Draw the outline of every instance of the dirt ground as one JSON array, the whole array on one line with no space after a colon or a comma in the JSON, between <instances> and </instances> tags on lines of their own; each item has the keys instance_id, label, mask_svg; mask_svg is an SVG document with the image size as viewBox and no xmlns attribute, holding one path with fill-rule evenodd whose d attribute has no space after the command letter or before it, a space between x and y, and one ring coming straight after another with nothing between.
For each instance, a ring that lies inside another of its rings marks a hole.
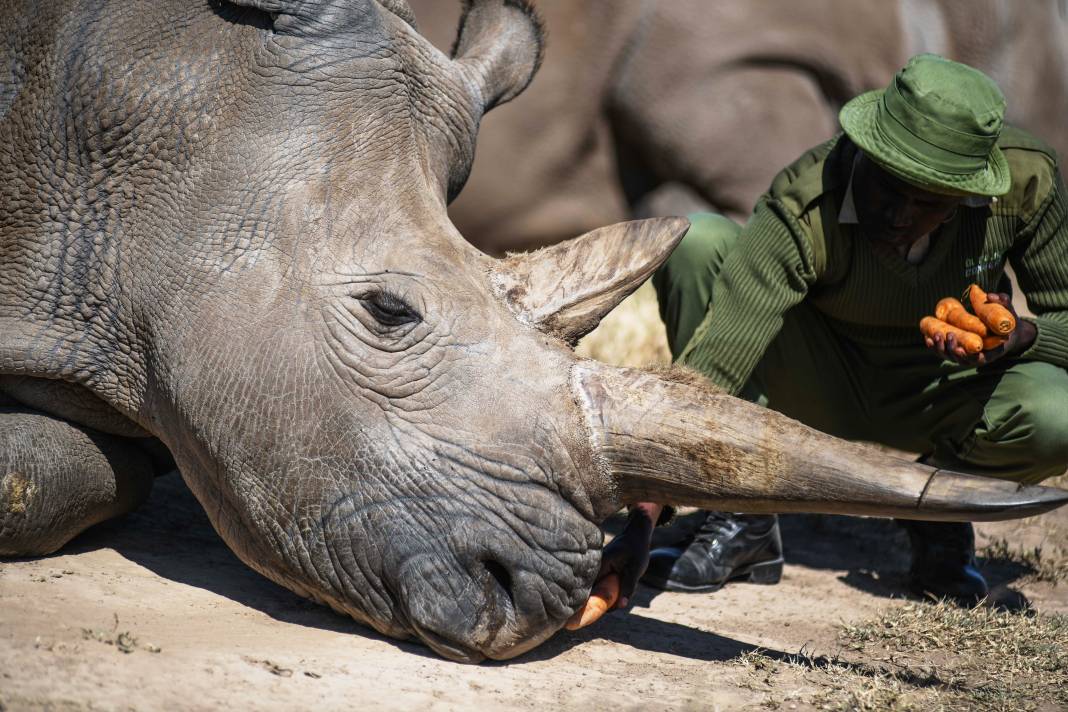
<instances>
[{"instance_id":1,"label":"dirt ground","mask_svg":"<svg viewBox=\"0 0 1068 712\"><path fill-rule=\"evenodd\" d=\"M984 568L999 602L1025 613L964 612L903 597L908 555L904 534L887 520L808 516L782 518L788 566L777 587L736 583L715 594L689 595L640 590L630 611L611 614L594 626L575 633L563 631L535 651L511 662L466 666L441 660L421 646L386 639L275 585L245 567L221 542L178 474L157 479L151 499L135 514L90 530L52 557L0 562L0 710L112 710L557 709L561 710L914 709L1068 709L1068 585L1055 583L1068 576L1068 508L1035 519L978 526ZM591 353L610 352L637 338L628 331L584 347ZM657 535L665 542L683 535L695 518L690 514ZM637 309L655 323L655 297L639 296ZM662 342L636 361L663 359Z\"/></svg>"},{"instance_id":2,"label":"dirt ground","mask_svg":"<svg viewBox=\"0 0 1068 712\"><path fill-rule=\"evenodd\" d=\"M221 542L179 476L159 478L150 501L133 516L92 529L55 556L0 563L0 709L117 710L470 709L718 709L815 709L823 684L796 665L770 677L753 660L787 662L794 656L848 656L841 638L842 626L870 620L907 602L899 597L907 562L902 535L888 521L808 516L783 518L789 565L779 586L733 584L713 595L658 594L643 588L631 612L611 614L595 626L576 633L562 632L532 653L511 662L466 666L440 660L420 646L384 639L265 580L238 561ZM993 562L987 569L1001 592L1021 592L1042 613L1068 610L1068 587L1019 581L1025 565ZM1011 537L1013 545L1042 546L1048 552L1065 541L1068 511L1022 522L982 526L983 537Z\"/></svg>"}]
</instances>

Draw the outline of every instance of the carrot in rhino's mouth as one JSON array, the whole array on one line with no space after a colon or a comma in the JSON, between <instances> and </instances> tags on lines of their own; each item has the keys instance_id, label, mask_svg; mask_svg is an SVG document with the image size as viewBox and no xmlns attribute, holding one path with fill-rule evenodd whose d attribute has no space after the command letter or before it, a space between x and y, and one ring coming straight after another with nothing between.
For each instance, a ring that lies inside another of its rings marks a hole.
<instances>
[{"instance_id":1,"label":"carrot in rhino's mouth","mask_svg":"<svg viewBox=\"0 0 1068 712\"><path fill-rule=\"evenodd\" d=\"M590 625L598 620L615 605L620 593L620 580L618 574L610 573L596 583L586 603L574 613L565 624L565 629L574 630Z\"/></svg>"}]
</instances>

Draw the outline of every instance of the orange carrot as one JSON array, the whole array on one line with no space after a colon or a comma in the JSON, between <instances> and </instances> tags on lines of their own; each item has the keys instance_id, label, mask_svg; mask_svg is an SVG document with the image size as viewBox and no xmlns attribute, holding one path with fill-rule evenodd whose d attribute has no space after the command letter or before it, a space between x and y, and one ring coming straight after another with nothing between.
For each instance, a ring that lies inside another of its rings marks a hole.
<instances>
[{"instance_id":1,"label":"orange carrot","mask_svg":"<svg viewBox=\"0 0 1068 712\"><path fill-rule=\"evenodd\" d=\"M987 328L981 319L967 312L962 303L958 299L947 297L938 302L935 309L935 318L957 327L977 334L981 337L986 337L988 333Z\"/></svg>"},{"instance_id":2,"label":"orange carrot","mask_svg":"<svg viewBox=\"0 0 1068 712\"><path fill-rule=\"evenodd\" d=\"M944 322L948 313L951 309L955 309L958 305L963 306L960 301L951 297L947 297L940 300L936 305L934 313L934 317Z\"/></svg>"},{"instance_id":3,"label":"orange carrot","mask_svg":"<svg viewBox=\"0 0 1068 712\"><path fill-rule=\"evenodd\" d=\"M954 326L931 316L923 318L920 323L920 329L924 336L934 339L936 335L941 335L944 339L950 334L955 335L958 344L964 349L967 354L975 354L981 352L983 345L983 339L977 334Z\"/></svg>"},{"instance_id":4,"label":"orange carrot","mask_svg":"<svg viewBox=\"0 0 1068 712\"><path fill-rule=\"evenodd\" d=\"M987 351L999 347L1004 344L1006 340L1004 337L996 336L988 336L983 338L983 351Z\"/></svg>"},{"instance_id":5,"label":"orange carrot","mask_svg":"<svg viewBox=\"0 0 1068 712\"><path fill-rule=\"evenodd\" d=\"M1016 328L1016 322L1011 312L1003 306L999 304L987 302L988 296L977 284L971 284L968 291L968 297L974 312L986 325L992 334L1000 336L1007 336Z\"/></svg>"},{"instance_id":6,"label":"orange carrot","mask_svg":"<svg viewBox=\"0 0 1068 712\"><path fill-rule=\"evenodd\" d=\"M565 628L569 630L576 630L591 624L598 620L614 605L620 594L620 581L618 575L614 573L610 573L595 584L586 603L572 615L565 624Z\"/></svg>"}]
</instances>

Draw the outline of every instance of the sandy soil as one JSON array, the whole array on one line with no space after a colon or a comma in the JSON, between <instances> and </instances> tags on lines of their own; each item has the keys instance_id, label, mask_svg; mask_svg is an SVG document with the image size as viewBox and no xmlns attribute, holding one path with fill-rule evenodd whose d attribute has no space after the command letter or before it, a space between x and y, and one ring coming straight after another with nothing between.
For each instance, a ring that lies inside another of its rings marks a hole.
<instances>
[{"instance_id":1,"label":"sandy soil","mask_svg":"<svg viewBox=\"0 0 1068 712\"><path fill-rule=\"evenodd\" d=\"M509 663L466 666L443 661L419 646L385 639L276 586L245 567L225 548L177 474L158 479L151 500L133 516L92 529L54 557L0 562L0 709L112 710L239 709L245 710L340 709L640 709L652 704L659 710L759 708L767 693L738 660L748 651L763 647L772 656L786 656L801 650L833 656L841 624L869 618L897 604L907 560L903 537L889 521L799 516L783 519L789 564L781 585L768 587L734 583L715 595L659 594L644 588L630 613L615 613L578 634L563 632L530 654ZM1011 536L1014 542L1051 545L1068 533L1068 513L982 528L983 535ZM1068 610L1068 591L1036 584L1022 590L1041 611ZM1019 572L991 571L993 579L1003 584ZM795 684L787 676L772 685Z\"/></svg>"}]
</instances>

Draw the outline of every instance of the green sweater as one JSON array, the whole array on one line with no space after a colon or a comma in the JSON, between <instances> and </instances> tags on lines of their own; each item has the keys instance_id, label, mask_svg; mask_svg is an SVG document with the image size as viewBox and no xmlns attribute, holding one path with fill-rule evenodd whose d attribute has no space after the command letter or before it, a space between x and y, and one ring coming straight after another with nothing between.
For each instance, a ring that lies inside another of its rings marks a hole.
<instances>
[{"instance_id":1,"label":"green sweater","mask_svg":"<svg viewBox=\"0 0 1068 712\"><path fill-rule=\"evenodd\" d=\"M1012 176L1012 189L989 207L959 209L956 216L934 233L925 260L912 266L887 245L865 238L857 226L837 222L857 148L843 135L813 149L782 171L759 201L713 285L714 304L679 358L730 392L737 394L782 326L784 313L804 300L822 314L833 333L850 342L875 364L900 365L939 361L924 345L917 325L942 297L961 295L972 281L989 291L1009 291L1003 266L1009 261L1037 326L1037 340L1022 357L1068 367L1068 198L1053 151L1028 133L1006 126L998 143L1006 156Z\"/></svg>"}]
</instances>

